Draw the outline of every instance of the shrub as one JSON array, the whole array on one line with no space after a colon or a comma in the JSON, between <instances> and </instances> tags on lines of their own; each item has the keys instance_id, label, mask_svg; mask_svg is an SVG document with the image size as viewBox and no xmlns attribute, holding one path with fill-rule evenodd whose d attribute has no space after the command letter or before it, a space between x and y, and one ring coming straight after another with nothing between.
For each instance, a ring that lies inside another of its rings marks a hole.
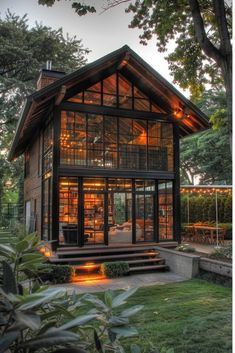
<instances>
[{"instance_id":1,"label":"shrub","mask_svg":"<svg viewBox=\"0 0 235 353\"><path fill-rule=\"evenodd\" d=\"M107 262L102 264L101 267L101 273L107 277L110 278L114 278L119 277L125 275L129 273L129 266L127 262L123 261L118 261L120 262Z\"/></svg>"},{"instance_id":2,"label":"shrub","mask_svg":"<svg viewBox=\"0 0 235 353\"><path fill-rule=\"evenodd\" d=\"M182 244L178 246L174 249L181 252L192 253L196 251L195 248L188 244Z\"/></svg>"},{"instance_id":3,"label":"shrub","mask_svg":"<svg viewBox=\"0 0 235 353\"><path fill-rule=\"evenodd\" d=\"M232 259L232 245L227 246L223 247L222 247L214 250L210 255L210 258L219 259L227 258L228 259Z\"/></svg>"},{"instance_id":4,"label":"shrub","mask_svg":"<svg viewBox=\"0 0 235 353\"><path fill-rule=\"evenodd\" d=\"M227 240L232 240L232 223L221 223L220 222L219 227L224 227L226 229L225 238Z\"/></svg>"},{"instance_id":5,"label":"shrub","mask_svg":"<svg viewBox=\"0 0 235 353\"><path fill-rule=\"evenodd\" d=\"M74 271L72 266L68 265L55 265L49 264L41 271L40 271L38 275L41 280L41 281L49 283L57 284L68 283Z\"/></svg>"}]
</instances>

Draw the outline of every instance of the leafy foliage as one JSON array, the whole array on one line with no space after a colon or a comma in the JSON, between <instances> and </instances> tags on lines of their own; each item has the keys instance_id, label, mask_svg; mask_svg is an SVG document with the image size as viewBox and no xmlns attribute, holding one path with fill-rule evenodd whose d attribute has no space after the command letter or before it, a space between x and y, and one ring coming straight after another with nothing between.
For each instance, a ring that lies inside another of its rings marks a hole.
<instances>
[{"instance_id":1,"label":"leafy foliage","mask_svg":"<svg viewBox=\"0 0 235 353\"><path fill-rule=\"evenodd\" d=\"M11 191L16 192L22 188L22 157L10 164L7 160L7 156L12 140L15 129L25 97L30 94L35 90L39 71L45 64L47 60L51 60L53 64L53 69L63 71L69 73L82 66L86 63L86 56L89 50L83 47L82 41L74 37L64 36L61 28L57 30L36 23L31 29L28 25L28 20L26 15L20 17L7 11L5 18L0 18L0 120L0 213L2 200L5 194L5 186L7 181L11 180ZM21 198L18 202L24 202Z\"/></svg>"},{"instance_id":2,"label":"leafy foliage","mask_svg":"<svg viewBox=\"0 0 235 353\"><path fill-rule=\"evenodd\" d=\"M192 253L196 251L195 248L188 244L182 244L178 246L174 249L181 252Z\"/></svg>"},{"instance_id":3,"label":"leafy foliage","mask_svg":"<svg viewBox=\"0 0 235 353\"><path fill-rule=\"evenodd\" d=\"M56 265L48 264L46 267L39 271L38 275L41 281L43 282L57 284L68 283L74 271L71 265Z\"/></svg>"},{"instance_id":4,"label":"leafy foliage","mask_svg":"<svg viewBox=\"0 0 235 353\"><path fill-rule=\"evenodd\" d=\"M34 269L38 271L42 262L42 256L36 250L39 244L36 234L23 235L10 245L0 244L0 255L3 259L2 264L2 288L0 288L0 353L7 351L25 353L33 351L38 352L45 352L69 353L104 352L114 352L119 353L123 351L120 341L120 337L129 337L137 334L137 330L129 325L129 318L138 313L142 306L135 306L118 312L119 307L123 305L130 296L135 293L137 289L131 289L115 296L109 291L105 293L103 301L94 296L88 295L78 296L75 292L68 294L65 288L41 287L35 280L33 285L22 287L20 280L21 272L25 275L24 279L30 281ZM94 307L86 313L80 311L89 301ZM63 265L64 275L68 275L71 267ZM54 274L56 269L54 265Z\"/></svg>"},{"instance_id":5,"label":"leafy foliage","mask_svg":"<svg viewBox=\"0 0 235 353\"><path fill-rule=\"evenodd\" d=\"M4 258L4 260L2 264L3 268L3 273L7 274L6 276L2 275L3 277L3 284L7 281L12 283L12 279L10 277L12 268L12 273L17 284L16 293L19 293L21 290L20 284L23 279L35 277L39 269L43 267L44 258L38 251L40 243L36 233L29 234L21 233L19 237L10 244L0 244L0 256ZM16 291L11 290L12 294ZM10 285L9 283L9 288L11 288Z\"/></svg>"},{"instance_id":6,"label":"leafy foliage","mask_svg":"<svg viewBox=\"0 0 235 353\"><path fill-rule=\"evenodd\" d=\"M209 196L200 195L196 196L191 194L189 197L189 223L202 222L215 222L215 195ZM218 195L218 217L220 223L232 223L232 195ZM188 197L189 196L185 195L181 197L181 215L182 223L188 223Z\"/></svg>"},{"instance_id":7,"label":"leafy foliage","mask_svg":"<svg viewBox=\"0 0 235 353\"><path fill-rule=\"evenodd\" d=\"M107 262L102 264L101 267L101 273L107 277L109 278L113 278L120 277L129 273L129 266L127 262L123 261L117 261L115 262Z\"/></svg>"},{"instance_id":8,"label":"leafy foliage","mask_svg":"<svg viewBox=\"0 0 235 353\"><path fill-rule=\"evenodd\" d=\"M201 184L232 184L232 163L230 151L229 138L227 126L226 109L226 101L224 91L218 91L214 89L203 93L201 97L194 100L197 106L203 110L210 118L213 128L204 132L182 139L180 143L180 159L181 184L195 184L195 177L199 177Z\"/></svg>"},{"instance_id":9,"label":"leafy foliage","mask_svg":"<svg viewBox=\"0 0 235 353\"><path fill-rule=\"evenodd\" d=\"M217 260L225 258L230 259L232 259L232 243L231 245L222 247L218 249L216 249L210 254L210 258L219 259Z\"/></svg>"}]
</instances>

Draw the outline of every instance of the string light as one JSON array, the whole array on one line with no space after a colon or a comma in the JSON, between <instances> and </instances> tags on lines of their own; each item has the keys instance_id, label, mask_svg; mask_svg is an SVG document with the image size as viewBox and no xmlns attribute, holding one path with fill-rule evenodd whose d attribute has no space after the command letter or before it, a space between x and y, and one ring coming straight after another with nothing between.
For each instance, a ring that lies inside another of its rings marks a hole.
<instances>
[{"instance_id":1,"label":"string light","mask_svg":"<svg viewBox=\"0 0 235 353\"><path fill-rule=\"evenodd\" d=\"M209 194L211 195L215 193L226 194L232 194L232 187L216 187L216 188L212 186L213 187L206 186L208 187L202 188L201 186L197 187L193 187L193 188L189 186L190 187L183 187L180 189L180 193L185 194L185 193L188 194Z\"/></svg>"}]
</instances>

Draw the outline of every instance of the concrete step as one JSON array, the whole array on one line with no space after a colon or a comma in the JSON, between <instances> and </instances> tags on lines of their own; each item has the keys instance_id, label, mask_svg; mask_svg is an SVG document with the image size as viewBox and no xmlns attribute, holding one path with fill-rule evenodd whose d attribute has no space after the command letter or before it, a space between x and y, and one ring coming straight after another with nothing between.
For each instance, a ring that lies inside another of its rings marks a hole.
<instances>
[{"instance_id":1,"label":"concrete step","mask_svg":"<svg viewBox=\"0 0 235 353\"><path fill-rule=\"evenodd\" d=\"M122 254L93 256L79 257L69 257L65 258L55 257L50 257L48 258L49 262L54 263L75 263L94 262L103 262L108 260L113 261L122 259L136 258L141 257L139 258L145 257L149 258L150 257L155 257L159 255L159 253L157 252L151 251L147 251L145 252L140 252L127 254L127 253Z\"/></svg>"},{"instance_id":2,"label":"concrete step","mask_svg":"<svg viewBox=\"0 0 235 353\"><path fill-rule=\"evenodd\" d=\"M169 269L170 268L166 265L164 264L162 265L157 265L145 266L141 266L131 267L130 269L130 273L137 272L147 271L160 270L164 270L168 271Z\"/></svg>"}]
</instances>

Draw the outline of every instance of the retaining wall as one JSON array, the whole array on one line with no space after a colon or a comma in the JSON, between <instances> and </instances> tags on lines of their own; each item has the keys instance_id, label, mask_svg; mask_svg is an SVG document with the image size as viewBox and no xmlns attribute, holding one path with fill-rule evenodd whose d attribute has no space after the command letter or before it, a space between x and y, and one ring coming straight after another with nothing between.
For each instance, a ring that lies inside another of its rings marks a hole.
<instances>
[{"instance_id":1,"label":"retaining wall","mask_svg":"<svg viewBox=\"0 0 235 353\"><path fill-rule=\"evenodd\" d=\"M160 252L161 257L165 258L166 263L170 268L170 270L174 272L187 278L192 278L196 276L199 272L199 264L200 256L192 254L180 252L175 250L163 248L156 246L158 247L154 247Z\"/></svg>"}]
</instances>

